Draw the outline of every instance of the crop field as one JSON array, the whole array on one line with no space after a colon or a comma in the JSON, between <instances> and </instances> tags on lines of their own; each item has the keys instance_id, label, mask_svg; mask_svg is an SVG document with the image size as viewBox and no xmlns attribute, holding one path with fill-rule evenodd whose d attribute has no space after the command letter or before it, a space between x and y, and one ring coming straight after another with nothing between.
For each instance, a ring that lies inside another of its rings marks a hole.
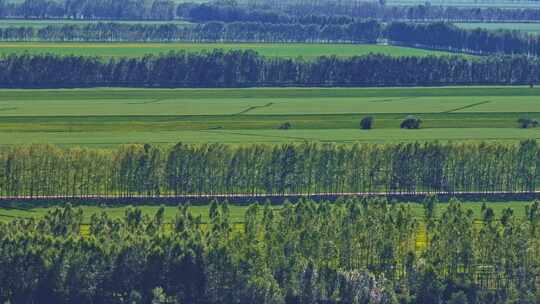
<instances>
[{"instance_id":1,"label":"crop field","mask_svg":"<svg viewBox=\"0 0 540 304\"><path fill-rule=\"evenodd\" d=\"M16 208L0 207L0 222L4 222L12 220L16 218L39 218L45 215L49 209L48 207ZM113 218L120 218L124 216L125 211L128 206L114 207L81 206L84 212L84 223L89 223L93 214L98 214L104 211ZM507 208L513 209L516 216L521 217L525 215L525 206L530 205L532 202L514 201L509 202L487 202L486 205L494 210L496 215L500 216L503 210ZM236 205L232 204L230 208L231 221L237 223L243 223L245 213L248 207L247 205ZM193 205L189 208L194 216L201 216L203 223L208 222L209 204L203 204L201 205ZM482 220L481 212L482 202L464 202L464 207L473 211L475 220ZM424 216L424 207L418 203L403 203L410 207L417 219L422 220ZM164 206L165 211L164 216L165 222L172 223L178 210L176 206ZM153 216L160 207L153 205L138 206L144 215ZM444 211L448 204L446 203L438 203L436 213L440 214ZM271 207L278 211L280 206L276 205Z\"/></svg>"},{"instance_id":2,"label":"crop field","mask_svg":"<svg viewBox=\"0 0 540 304\"><path fill-rule=\"evenodd\" d=\"M288 44L270 43L61 43L39 42L2 42L0 46L0 55L19 54L17 53L42 54L46 53L64 56L70 55L83 56L94 56L106 58L121 57L141 57L148 54L162 54L174 51L182 51L192 52L211 51L215 49L230 50L251 50L255 51L263 56L293 58L302 57L307 59L322 56L332 56L347 57L370 54L384 54L392 56L424 56L435 55L446 56L455 54L441 51L426 50L415 48L382 45L362 44L312 44L292 43Z\"/></svg>"},{"instance_id":3,"label":"crop field","mask_svg":"<svg viewBox=\"0 0 540 304\"><path fill-rule=\"evenodd\" d=\"M480 28L490 30L513 30L527 33L536 34L540 33L540 23L500 23L494 22L496 23L455 23L456 26L466 29L473 29Z\"/></svg>"},{"instance_id":4,"label":"crop field","mask_svg":"<svg viewBox=\"0 0 540 304\"><path fill-rule=\"evenodd\" d=\"M52 143L62 145L112 146L129 143L192 143L213 142L234 143L307 141L349 142L385 142L427 140L519 140L533 138L540 139L540 129L519 129L517 123L518 118L526 116L540 120L540 89L520 87L454 87L450 88L385 88L367 89L357 88L323 89L283 88L231 89L100 89L32 90L0 90L0 143L4 145L30 143ZM418 115L423 121L423 128L419 130L403 130L399 128L400 122L409 114ZM359 120L366 115L375 117L374 129L369 131L359 130ZM292 128L288 130L277 129L284 122L291 122Z\"/></svg>"}]
</instances>

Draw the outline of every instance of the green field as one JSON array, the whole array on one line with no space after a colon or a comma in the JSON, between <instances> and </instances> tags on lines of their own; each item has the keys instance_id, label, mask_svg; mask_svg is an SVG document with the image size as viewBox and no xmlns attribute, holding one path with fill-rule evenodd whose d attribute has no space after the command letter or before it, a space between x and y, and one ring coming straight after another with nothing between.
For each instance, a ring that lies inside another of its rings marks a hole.
<instances>
[{"instance_id":1,"label":"green field","mask_svg":"<svg viewBox=\"0 0 540 304\"><path fill-rule=\"evenodd\" d=\"M527 33L536 34L540 33L540 23L496 23L498 22L492 23L476 23L455 23L455 25L461 28L468 29L475 29L480 28L488 30L513 30Z\"/></svg>"},{"instance_id":2,"label":"green field","mask_svg":"<svg viewBox=\"0 0 540 304\"><path fill-rule=\"evenodd\" d=\"M193 143L211 142L234 143L307 141L354 142L385 142L427 140L519 140L531 138L540 139L540 129L519 129L516 120L523 116L540 119L540 89L521 87L455 87L451 88L270 88L244 89L106 89L26 90L0 90L0 144L47 143L70 145L112 146L128 143L175 143L179 141ZM409 114L415 114L424 120L422 130L399 130L399 123ZM374 129L370 131L358 130L359 120L369 114L375 118ZM294 128L288 130L277 130L283 122L290 122Z\"/></svg>"},{"instance_id":3,"label":"green field","mask_svg":"<svg viewBox=\"0 0 540 304\"><path fill-rule=\"evenodd\" d=\"M50 208L5 208L0 207L0 222L5 222L17 218L41 218ZM123 216L127 206L117 207L104 207L82 206L84 213L84 222L89 224L92 214L98 214L105 211L110 216L114 218L119 218ZM512 208L516 216L520 217L524 216L525 206L530 204L530 202L490 202L486 203L488 207L492 208L497 216L501 215L503 209ZM240 223L244 221L244 214L248 207L245 205L230 205L231 221L236 223ZM209 204L191 206L191 212L196 216L201 216L203 222L208 222L208 218ZM475 219L481 220L481 209L482 203L478 202L464 202L465 208L473 210ZM179 208L172 206L165 206L165 222L172 223ZM420 220L423 218L424 210L422 205L418 203L409 203L408 205L412 208L413 214ZM159 206L144 205L139 207L144 214L151 216L155 214ZM437 213L441 215L448 203L441 203L437 205ZM272 206L278 211L280 206Z\"/></svg>"},{"instance_id":4,"label":"green field","mask_svg":"<svg viewBox=\"0 0 540 304\"><path fill-rule=\"evenodd\" d=\"M395 56L409 56L450 55L451 53L413 48L383 45L359 44L312 44L292 43L288 44L270 43L60 43L38 42L2 42L0 46L0 55L27 53L32 54L42 54L47 53L59 55L95 56L107 58L116 57L139 57L149 54L162 54L174 51L182 51L193 52L210 51L214 49L231 50L253 50L264 56L275 57L295 58L297 57L310 58L335 55L341 57L348 57L373 53Z\"/></svg>"}]
</instances>

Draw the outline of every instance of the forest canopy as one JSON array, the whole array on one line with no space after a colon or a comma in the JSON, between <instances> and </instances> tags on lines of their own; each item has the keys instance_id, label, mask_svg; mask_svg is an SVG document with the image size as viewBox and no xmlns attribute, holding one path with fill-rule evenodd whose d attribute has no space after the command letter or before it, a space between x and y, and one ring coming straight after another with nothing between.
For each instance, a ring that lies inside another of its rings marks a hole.
<instances>
[{"instance_id":1,"label":"forest canopy","mask_svg":"<svg viewBox=\"0 0 540 304\"><path fill-rule=\"evenodd\" d=\"M425 204L425 217L420 219L413 216L410 207L390 203L384 200L350 199L334 203L305 201L295 204L286 203L278 209L265 205L251 204L242 225L231 223L229 205L213 202L209 210L209 222L202 223L200 217L193 217L187 204L179 207L173 223L165 223L162 208L153 216L142 216L141 209L127 208L123 219L113 219L105 213L95 214L82 232L82 210L70 207L53 209L41 219L18 219L0 225L0 301L18 303L44 302L65 303L364 303L391 304L478 303L538 303L538 278L540 274L540 204L535 203L523 210L504 209L499 215L486 205L482 212L482 222L476 222L466 205L454 200L439 215L431 212L436 200L429 198ZM423 243L418 243L418 227L424 227Z\"/></svg>"}]
</instances>

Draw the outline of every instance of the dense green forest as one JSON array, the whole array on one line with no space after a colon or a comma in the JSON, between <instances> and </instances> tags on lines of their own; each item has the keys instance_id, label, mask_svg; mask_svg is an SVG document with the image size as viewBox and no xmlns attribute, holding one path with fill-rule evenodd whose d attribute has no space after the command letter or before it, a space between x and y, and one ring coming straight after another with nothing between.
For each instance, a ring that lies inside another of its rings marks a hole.
<instances>
[{"instance_id":1,"label":"dense green forest","mask_svg":"<svg viewBox=\"0 0 540 304\"><path fill-rule=\"evenodd\" d=\"M482 223L474 222L471 210L454 200L442 214L434 214L435 199L427 199L425 203L425 217L421 222L414 218L409 207L394 205L382 200L341 200L335 203L318 203L304 201L294 205L286 203L279 209L254 204L247 210L243 226L233 225L227 204L212 203L209 213L210 222L202 225L200 218L192 216L187 205L180 206L174 223L164 223L163 208L152 217L143 216L138 209L128 208L123 219L112 219L105 213L93 216L86 232L81 231L82 210L72 208L54 209L41 219L19 219L0 226L0 301L6 303L318 303L388 303L417 304L512 303L531 304L539 302L540 256L540 206L537 202L526 208L524 216L516 216L524 210L505 209L501 214L496 214L487 206L483 208ZM415 239L420 225L425 226L425 244L419 247Z\"/></svg>"},{"instance_id":2,"label":"dense green forest","mask_svg":"<svg viewBox=\"0 0 540 304\"><path fill-rule=\"evenodd\" d=\"M537 190L540 185L540 151L535 139L517 144L501 143L463 143L459 144L431 143L368 144L341 145L308 143L300 144L236 146L219 144L190 145L180 144L172 146L131 145L112 150L85 148L63 149L47 145L17 146L2 149L0 156L0 195L29 197L54 195L83 197L90 195L146 196L198 194L239 194L248 196L253 194L293 194L371 192L406 193L413 194L419 191L428 192L488 192L499 191L524 192Z\"/></svg>"},{"instance_id":3,"label":"dense green forest","mask_svg":"<svg viewBox=\"0 0 540 304\"><path fill-rule=\"evenodd\" d=\"M318 57L311 60L262 57L252 50L238 51L230 51L214 50L210 52L192 53L183 51L157 55L150 55L139 58L114 58L108 59L83 56L70 56L13 54L0 57L0 83L2 87L34 87L38 88L61 87L108 86L155 87L238 87L261 86L422 86L500 84L504 85L517 84L530 84L540 82L540 59L521 56L466 58L461 56L397 57L382 55L366 55L347 58L329 57Z\"/></svg>"}]
</instances>

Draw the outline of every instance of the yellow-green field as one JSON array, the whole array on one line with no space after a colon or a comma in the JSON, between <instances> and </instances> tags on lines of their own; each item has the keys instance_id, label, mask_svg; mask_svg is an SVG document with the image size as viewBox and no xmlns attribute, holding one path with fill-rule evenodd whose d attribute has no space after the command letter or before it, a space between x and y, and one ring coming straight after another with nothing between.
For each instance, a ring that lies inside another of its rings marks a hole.
<instances>
[{"instance_id":1,"label":"yellow-green field","mask_svg":"<svg viewBox=\"0 0 540 304\"><path fill-rule=\"evenodd\" d=\"M316 44L294 43L283 44L275 43L66 43L32 42L1 42L0 47L0 55L28 53L33 54L44 54L88 56L95 56L107 58L116 57L139 57L149 54L162 54L174 51L199 52L204 51L210 51L214 49L231 50L253 50L264 56L292 58L302 57L308 59L321 56L329 56L348 57L358 55L364 55L372 53L383 54L394 56L417 56L440 55L450 55L451 53L413 48L383 45L353 44Z\"/></svg>"},{"instance_id":2,"label":"yellow-green field","mask_svg":"<svg viewBox=\"0 0 540 304\"><path fill-rule=\"evenodd\" d=\"M524 87L455 87L451 88L377 88L373 89L351 88L331 88L185 89L78 89L56 90L0 90L0 144L47 143L70 145L112 146L128 143L168 143L185 142L194 143L211 142L236 143L305 141L362 142L385 142L427 140L519 140L533 138L540 139L540 129L519 129L517 119L524 116L540 119L540 89ZM419 117L424 121L422 130L403 130L399 128L400 123L409 113ZM369 131L359 130L359 121L366 115L375 117L374 129ZM277 128L285 122L291 122L292 129L282 131Z\"/></svg>"}]
</instances>

